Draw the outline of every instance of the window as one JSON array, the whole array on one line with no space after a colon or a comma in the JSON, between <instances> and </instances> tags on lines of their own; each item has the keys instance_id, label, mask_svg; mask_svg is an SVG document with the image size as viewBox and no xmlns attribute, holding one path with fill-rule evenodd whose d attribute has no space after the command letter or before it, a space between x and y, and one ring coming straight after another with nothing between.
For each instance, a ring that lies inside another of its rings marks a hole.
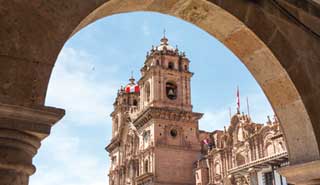
<instances>
[{"instance_id":1,"label":"window","mask_svg":"<svg viewBox=\"0 0 320 185\"><path fill-rule=\"evenodd\" d=\"M116 159L117 161L116 156L113 156L112 159L112 164L113 166L116 165L116 161L117 163Z\"/></svg>"},{"instance_id":2,"label":"window","mask_svg":"<svg viewBox=\"0 0 320 185\"><path fill-rule=\"evenodd\" d=\"M145 85L145 97L147 102L151 101L150 100L150 85L148 81Z\"/></svg>"},{"instance_id":3,"label":"window","mask_svg":"<svg viewBox=\"0 0 320 185\"><path fill-rule=\"evenodd\" d=\"M166 93L168 98L172 100L175 100L177 97L177 87L174 83L170 82L167 82L166 85Z\"/></svg>"},{"instance_id":4,"label":"window","mask_svg":"<svg viewBox=\"0 0 320 185\"><path fill-rule=\"evenodd\" d=\"M160 65L160 64L159 60L156 60L156 65Z\"/></svg>"},{"instance_id":5,"label":"window","mask_svg":"<svg viewBox=\"0 0 320 185\"><path fill-rule=\"evenodd\" d=\"M144 165L144 169L145 173L148 173L149 171L149 164L148 160L145 160Z\"/></svg>"},{"instance_id":6,"label":"window","mask_svg":"<svg viewBox=\"0 0 320 185\"><path fill-rule=\"evenodd\" d=\"M170 69L174 69L174 63L173 62L169 62L168 65L169 70Z\"/></svg>"},{"instance_id":7,"label":"window","mask_svg":"<svg viewBox=\"0 0 320 185\"><path fill-rule=\"evenodd\" d=\"M178 134L176 129L172 129L170 132L170 134L174 139L177 135Z\"/></svg>"},{"instance_id":8,"label":"window","mask_svg":"<svg viewBox=\"0 0 320 185\"><path fill-rule=\"evenodd\" d=\"M135 106L137 106L138 103L136 99L134 99L133 104Z\"/></svg>"},{"instance_id":9,"label":"window","mask_svg":"<svg viewBox=\"0 0 320 185\"><path fill-rule=\"evenodd\" d=\"M271 172L264 173L264 177L263 175L264 179L264 185L273 185L273 177L272 172Z\"/></svg>"},{"instance_id":10,"label":"window","mask_svg":"<svg viewBox=\"0 0 320 185\"><path fill-rule=\"evenodd\" d=\"M145 131L143 135L143 139L144 143L148 143L148 142L150 138L150 131Z\"/></svg>"},{"instance_id":11,"label":"window","mask_svg":"<svg viewBox=\"0 0 320 185\"><path fill-rule=\"evenodd\" d=\"M189 66L185 65L184 66L185 71L188 71L188 67Z\"/></svg>"}]
</instances>

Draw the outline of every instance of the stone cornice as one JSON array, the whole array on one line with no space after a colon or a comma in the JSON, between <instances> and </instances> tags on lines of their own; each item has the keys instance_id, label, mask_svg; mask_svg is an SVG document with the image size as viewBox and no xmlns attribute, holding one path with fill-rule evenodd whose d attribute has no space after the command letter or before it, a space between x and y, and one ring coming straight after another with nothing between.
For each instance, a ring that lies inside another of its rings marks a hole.
<instances>
[{"instance_id":1,"label":"stone cornice","mask_svg":"<svg viewBox=\"0 0 320 185\"><path fill-rule=\"evenodd\" d=\"M194 122L198 121L203 115L202 113L198 113L194 112L186 111L181 110L172 108L162 108L152 107L148 107L146 110L139 114L137 118L133 121L134 126L138 129L140 128L152 119L160 119L173 121Z\"/></svg>"},{"instance_id":2,"label":"stone cornice","mask_svg":"<svg viewBox=\"0 0 320 185\"><path fill-rule=\"evenodd\" d=\"M170 72L178 75L182 74L182 76L188 77L192 77L194 73L193 72L180 70L168 69L161 66L151 66L148 68L150 69L145 71L145 75L140 78L138 82L139 85L141 85L141 81L142 82L153 74L158 73L161 69L162 73L165 72Z\"/></svg>"},{"instance_id":3,"label":"stone cornice","mask_svg":"<svg viewBox=\"0 0 320 185\"><path fill-rule=\"evenodd\" d=\"M24 120L42 123L46 124L51 125L51 126L62 118L65 114L65 110L63 109L56 108L52 107L35 107L37 108L26 107L14 105L4 104L0 103L0 117L7 117L5 118Z\"/></svg>"},{"instance_id":4,"label":"stone cornice","mask_svg":"<svg viewBox=\"0 0 320 185\"><path fill-rule=\"evenodd\" d=\"M19 130L27 132L36 136L42 139L46 137L50 132L51 127L65 115L65 110L57 108L51 107L44 107L46 106L38 107L27 107L15 105L11 105L0 103L0 120L1 122L0 127L3 128Z\"/></svg>"},{"instance_id":5,"label":"stone cornice","mask_svg":"<svg viewBox=\"0 0 320 185\"><path fill-rule=\"evenodd\" d=\"M120 145L120 138L118 137L114 137L116 138L113 138L109 144L105 147L106 151L110 152L109 153L113 151L114 149Z\"/></svg>"}]
</instances>

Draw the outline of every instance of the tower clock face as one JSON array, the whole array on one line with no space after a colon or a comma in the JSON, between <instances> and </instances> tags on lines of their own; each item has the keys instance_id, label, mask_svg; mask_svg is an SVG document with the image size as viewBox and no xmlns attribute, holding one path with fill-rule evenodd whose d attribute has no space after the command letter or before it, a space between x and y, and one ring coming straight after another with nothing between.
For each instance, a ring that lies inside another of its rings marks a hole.
<instances>
[{"instance_id":1,"label":"tower clock face","mask_svg":"<svg viewBox=\"0 0 320 185\"><path fill-rule=\"evenodd\" d=\"M168 82L166 84L166 94L169 99L174 100L177 98L177 87L174 83Z\"/></svg>"}]
</instances>

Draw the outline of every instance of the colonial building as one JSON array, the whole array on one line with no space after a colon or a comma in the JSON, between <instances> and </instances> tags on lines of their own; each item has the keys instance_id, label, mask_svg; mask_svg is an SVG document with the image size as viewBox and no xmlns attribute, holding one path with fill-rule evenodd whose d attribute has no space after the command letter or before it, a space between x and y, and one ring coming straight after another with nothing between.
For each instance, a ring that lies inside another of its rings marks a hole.
<instances>
[{"instance_id":1,"label":"colonial building","mask_svg":"<svg viewBox=\"0 0 320 185\"><path fill-rule=\"evenodd\" d=\"M248 116L237 114L232 117L230 127L222 131L207 132L198 130L198 121L203 115L192 111L190 83L193 73L189 71L189 61L185 54L168 44L168 40L164 35L159 46L153 47L147 54L144 65L141 69L141 77L137 83L132 76L127 85L120 88L114 103L114 110L111 114L112 120L112 140L106 148L111 159L111 164L109 174L109 185L187 185L228 184L252 184L260 182L269 185L269 178L274 181L275 173L268 175L269 171L273 171L287 159L287 154L278 121L276 120L265 125L253 123Z\"/></svg>"},{"instance_id":2,"label":"colonial building","mask_svg":"<svg viewBox=\"0 0 320 185\"><path fill-rule=\"evenodd\" d=\"M202 145L203 149L202 151L203 155L195 164L196 185L223 185L227 184L236 185L286 185L286 180L277 173L275 169L288 164L288 156L284 140L279 123L276 117L271 121L269 117L266 124L253 123L249 116L237 113L231 119L230 125L222 131L218 130L211 132L200 131L200 138L204 141Z\"/></svg>"},{"instance_id":3,"label":"colonial building","mask_svg":"<svg viewBox=\"0 0 320 185\"><path fill-rule=\"evenodd\" d=\"M198 159L201 147L199 139L198 120L202 117L202 113L197 113L192 111L190 88L190 80L193 74L189 70L189 61L183 53L168 44L168 39L163 37L159 46L153 47L146 57L144 65L141 69L141 78L136 84L134 78L130 78L130 83L119 91L114 104L114 110L111 115L113 124L112 138L111 142L106 148L110 154L111 162L111 166L109 176L109 185L141 184L193 185L195 181L193 173L194 162Z\"/></svg>"}]
</instances>

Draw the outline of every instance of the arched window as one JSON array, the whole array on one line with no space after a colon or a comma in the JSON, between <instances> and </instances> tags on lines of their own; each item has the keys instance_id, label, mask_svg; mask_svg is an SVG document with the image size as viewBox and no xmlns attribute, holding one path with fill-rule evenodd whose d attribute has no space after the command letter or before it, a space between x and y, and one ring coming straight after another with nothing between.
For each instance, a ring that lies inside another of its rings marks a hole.
<instances>
[{"instance_id":1,"label":"arched window","mask_svg":"<svg viewBox=\"0 0 320 185\"><path fill-rule=\"evenodd\" d=\"M150 100L150 85L148 81L147 84L146 82L144 89L145 87L145 98L148 103Z\"/></svg>"},{"instance_id":2,"label":"arched window","mask_svg":"<svg viewBox=\"0 0 320 185\"><path fill-rule=\"evenodd\" d=\"M177 98L177 87L175 83L171 82L167 82L166 85L166 94L169 99L174 100Z\"/></svg>"},{"instance_id":3,"label":"arched window","mask_svg":"<svg viewBox=\"0 0 320 185\"><path fill-rule=\"evenodd\" d=\"M133 101L133 106L137 106L138 104L137 100L135 98Z\"/></svg>"},{"instance_id":4,"label":"arched window","mask_svg":"<svg viewBox=\"0 0 320 185\"><path fill-rule=\"evenodd\" d=\"M168 65L169 70L170 69L174 69L174 63L173 62L169 62Z\"/></svg>"},{"instance_id":5,"label":"arched window","mask_svg":"<svg viewBox=\"0 0 320 185\"><path fill-rule=\"evenodd\" d=\"M159 60L156 60L156 65L160 65L160 64Z\"/></svg>"},{"instance_id":6,"label":"arched window","mask_svg":"<svg viewBox=\"0 0 320 185\"><path fill-rule=\"evenodd\" d=\"M188 71L188 67L189 66L185 65L184 66L185 71Z\"/></svg>"}]
</instances>

